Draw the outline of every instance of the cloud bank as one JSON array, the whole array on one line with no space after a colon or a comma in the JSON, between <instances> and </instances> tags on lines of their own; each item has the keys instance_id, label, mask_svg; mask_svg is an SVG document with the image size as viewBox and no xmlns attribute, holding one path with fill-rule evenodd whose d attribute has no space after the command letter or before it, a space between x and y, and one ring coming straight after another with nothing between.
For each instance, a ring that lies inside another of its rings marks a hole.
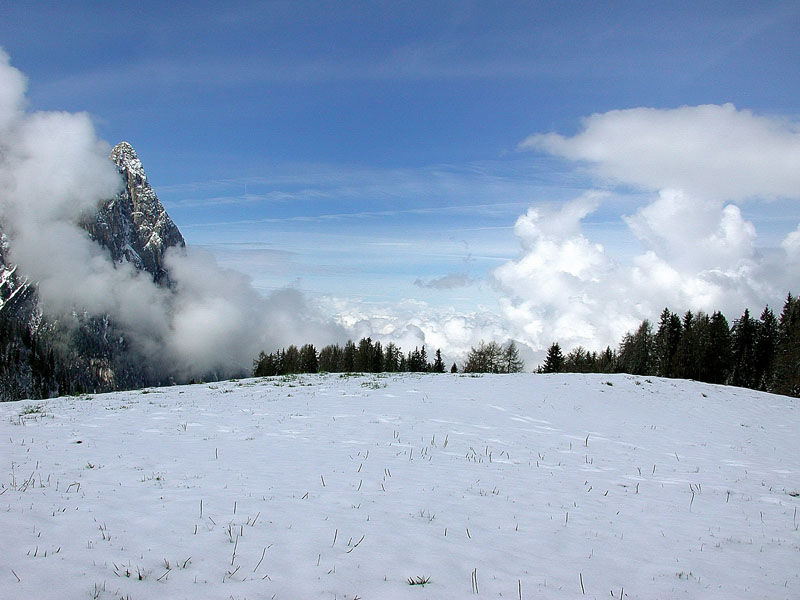
<instances>
[{"instance_id":1,"label":"cloud bank","mask_svg":"<svg viewBox=\"0 0 800 600\"><path fill-rule=\"evenodd\" d=\"M42 310L55 316L75 311L97 316L110 315L138 352L163 368L167 374L183 377L231 374L249 370L254 356L262 349L295 342L299 338L319 344L342 338L342 329L322 317L298 291L282 290L265 299L243 275L219 267L211 256L193 250L168 252L166 263L174 289L157 286L148 273L141 273L128 264L114 264L106 250L92 241L78 225L81 216L95 210L99 202L112 197L121 189L122 181L109 156L110 146L97 138L88 114L25 111L25 77L10 65L8 56L0 49L0 222L11 241L10 258L26 276L37 283Z\"/></svg>"},{"instance_id":2,"label":"cloud bank","mask_svg":"<svg viewBox=\"0 0 800 600\"><path fill-rule=\"evenodd\" d=\"M583 130L571 137L555 133L532 135L522 142L521 148L538 150L573 161L585 162L594 174L617 182L653 190L676 188L689 194L711 200L739 201L750 198L800 197L800 124L783 119L757 115L747 110L737 110L732 104L688 106L670 110L638 108L595 114L582 120Z\"/></svg>"},{"instance_id":3,"label":"cloud bank","mask_svg":"<svg viewBox=\"0 0 800 600\"><path fill-rule=\"evenodd\" d=\"M778 308L786 292L793 290L800 265L800 227L786 236L778 249L758 248L756 227L744 218L737 202L764 202L776 198L800 199L800 128L796 122L762 116L729 105L686 107L670 110L639 108L593 115L583 121L583 129L571 137L553 133L528 137L521 146L568 159L586 167L597 179L652 192L651 201L623 219L642 250L628 263L619 263L600 245L590 241L581 222L603 202L603 195L591 192L554 210L533 207L516 221L515 232L522 249L520 257L494 270L494 279L505 294L500 309L512 334L538 350L556 340L568 347L582 345L593 348L616 344L623 333L645 318L654 319L665 305L677 311L721 309L730 318L737 318L746 306L756 310L768 303Z\"/></svg>"}]
</instances>

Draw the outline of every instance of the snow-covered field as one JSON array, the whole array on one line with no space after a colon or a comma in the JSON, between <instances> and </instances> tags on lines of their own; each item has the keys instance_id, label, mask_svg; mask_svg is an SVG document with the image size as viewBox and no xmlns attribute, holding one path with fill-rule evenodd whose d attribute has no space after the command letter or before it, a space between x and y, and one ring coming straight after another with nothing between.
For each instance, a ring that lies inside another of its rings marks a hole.
<instances>
[{"instance_id":1,"label":"snow-covered field","mask_svg":"<svg viewBox=\"0 0 800 600\"><path fill-rule=\"evenodd\" d=\"M29 599L106 598L362 599L499 597L512 599L573 598L800 598L800 413L796 399L692 382L603 375L511 375L470 377L447 375L341 377L337 375L249 380L0 405L0 597Z\"/></svg>"}]
</instances>

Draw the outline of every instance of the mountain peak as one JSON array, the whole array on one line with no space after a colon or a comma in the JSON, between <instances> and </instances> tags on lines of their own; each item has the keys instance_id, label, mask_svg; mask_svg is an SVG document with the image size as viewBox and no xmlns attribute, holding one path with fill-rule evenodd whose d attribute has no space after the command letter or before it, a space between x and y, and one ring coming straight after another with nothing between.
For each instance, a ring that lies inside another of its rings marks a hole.
<instances>
[{"instance_id":1,"label":"mountain peak","mask_svg":"<svg viewBox=\"0 0 800 600\"><path fill-rule=\"evenodd\" d=\"M137 269L149 272L157 282L168 280L164 264L164 254L169 247L183 247L185 243L181 234L165 210L147 179L143 166L131 144L124 141L115 145L110 154L111 160L116 164L124 183L122 191L115 197L103 203L93 218L84 224L93 239L108 249L114 262L131 262Z\"/></svg>"},{"instance_id":2,"label":"mountain peak","mask_svg":"<svg viewBox=\"0 0 800 600\"><path fill-rule=\"evenodd\" d=\"M110 154L110 157L120 170L126 171L132 175L140 177L142 181L146 181L146 176L141 162L131 144L126 141L121 141L113 148Z\"/></svg>"}]
</instances>

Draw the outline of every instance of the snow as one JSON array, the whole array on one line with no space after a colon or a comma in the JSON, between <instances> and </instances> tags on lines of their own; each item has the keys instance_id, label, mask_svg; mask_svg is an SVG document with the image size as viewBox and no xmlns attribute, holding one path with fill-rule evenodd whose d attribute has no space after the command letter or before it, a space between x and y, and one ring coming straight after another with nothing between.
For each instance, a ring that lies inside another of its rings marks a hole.
<instances>
[{"instance_id":1,"label":"snow","mask_svg":"<svg viewBox=\"0 0 800 600\"><path fill-rule=\"evenodd\" d=\"M345 376L329 375L247 380L0 405L0 549L0 591L8 598L328 598L567 598L800 598L800 497L799 415L797 399L720 386L620 375L510 375L471 377L449 375ZM426 585L410 585L408 579L430 579Z\"/></svg>"},{"instance_id":2,"label":"snow","mask_svg":"<svg viewBox=\"0 0 800 600\"><path fill-rule=\"evenodd\" d=\"M124 141L117 144L111 151L111 158L120 168L125 170L133 176L134 180L138 177L143 185L147 178L141 162L132 146L127 142Z\"/></svg>"},{"instance_id":3,"label":"snow","mask_svg":"<svg viewBox=\"0 0 800 600\"><path fill-rule=\"evenodd\" d=\"M5 288L6 292L0 294L0 312L6 304L11 305L15 298L25 292L29 286L29 282L26 277L18 278L16 273L17 265L10 266L4 265L0 261L0 293ZM3 298L4 294L7 297Z\"/></svg>"}]
</instances>

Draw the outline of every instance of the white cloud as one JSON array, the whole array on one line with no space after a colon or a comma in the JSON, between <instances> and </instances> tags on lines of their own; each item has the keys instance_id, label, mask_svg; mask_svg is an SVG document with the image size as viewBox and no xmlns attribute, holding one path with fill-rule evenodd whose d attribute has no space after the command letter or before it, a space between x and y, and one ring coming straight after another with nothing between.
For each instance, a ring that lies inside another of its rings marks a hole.
<instances>
[{"instance_id":1,"label":"white cloud","mask_svg":"<svg viewBox=\"0 0 800 600\"><path fill-rule=\"evenodd\" d=\"M700 202L695 198L679 190L662 190L652 203L640 209L633 216L624 218L636 237L660 257L676 267L697 270L723 270L727 272L739 269L754 259L756 234L755 226L743 219L739 208L732 204L723 205L719 202Z\"/></svg>"},{"instance_id":2,"label":"white cloud","mask_svg":"<svg viewBox=\"0 0 800 600\"><path fill-rule=\"evenodd\" d=\"M463 360L472 346L476 346L482 340L493 340L504 341L508 339L508 332L501 316L495 311L483 307L471 312L458 312L450 308L434 307L423 301L408 299L379 305L362 303L340 298L329 298L322 303L327 312L334 314L337 321L355 339L370 337L384 344L391 342L399 346L406 352L424 344L431 356L437 348L441 349L448 363Z\"/></svg>"},{"instance_id":3,"label":"white cloud","mask_svg":"<svg viewBox=\"0 0 800 600\"><path fill-rule=\"evenodd\" d=\"M255 291L246 277L218 266L211 256L196 252L171 251L165 259L175 288L169 289L155 284L149 274L138 271L128 264L115 264L105 249L93 242L78 224L81 216L96 209L98 203L113 197L123 185L119 173L109 157L110 146L97 138L91 121L85 113L24 112L24 76L9 64L8 57L0 50L0 220L11 241L9 254L22 273L37 283L43 312L56 317L76 311L98 316L109 315L136 349L169 375L202 376L211 372L222 375L248 371L255 356L262 349L301 342L327 343L344 337L343 331L294 290L281 290L265 298Z\"/></svg>"},{"instance_id":4,"label":"white cloud","mask_svg":"<svg viewBox=\"0 0 800 600\"><path fill-rule=\"evenodd\" d=\"M15 121L23 110L24 102L24 95L26 90L27 82L23 74L19 71L10 67L9 55L0 47L0 132L5 136L8 126Z\"/></svg>"},{"instance_id":5,"label":"white cloud","mask_svg":"<svg viewBox=\"0 0 800 600\"><path fill-rule=\"evenodd\" d=\"M800 224L798 228L787 235L781 245L787 256L790 261L796 264L800 264Z\"/></svg>"},{"instance_id":6,"label":"white cloud","mask_svg":"<svg viewBox=\"0 0 800 600\"><path fill-rule=\"evenodd\" d=\"M586 194L555 211L534 207L519 218L514 229L522 248L520 257L494 270L494 279L507 296L501 300L501 309L511 334L539 350L556 339L569 348L580 344L594 348L616 344L623 333L645 318L654 319L665 305L674 310L720 310L735 319L746 306L756 311L767 302L775 306L795 283L800 257L800 228L786 236L779 251L766 252L757 247L758 234L753 223L744 218L736 201L782 197L800 199L800 134L796 123L737 110L732 105L688 107L670 110L638 108L594 115L584 120L584 129L570 138L555 133L530 136L522 145L584 163L599 177L658 193L631 215L621 217L642 249L629 262L618 262L583 232L582 220L599 206L601 198Z\"/></svg>"},{"instance_id":7,"label":"white cloud","mask_svg":"<svg viewBox=\"0 0 800 600\"><path fill-rule=\"evenodd\" d=\"M493 272L494 279L508 297L501 299L501 310L514 337L538 350L556 340L566 345L583 345L594 346L598 343L615 343L621 317L626 328L636 319L625 319L615 302L609 302L610 291L603 288L611 283L620 270L601 245L592 243L581 231L581 220L597 207L597 199L591 196L585 196L565 204L559 211L533 208L517 220L515 231L523 250L519 259L505 263Z\"/></svg>"},{"instance_id":8,"label":"white cloud","mask_svg":"<svg viewBox=\"0 0 800 600\"><path fill-rule=\"evenodd\" d=\"M516 230L523 250L520 257L494 270L494 278L506 295L500 302L511 335L539 349L556 340L568 347L582 345L593 348L616 344L623 333L645 318L653 319L665 305L674 310L721 310L731 318L737 317L746 306L755 310L768 303L776 304L792 284L795 270L786 258L799 247L800 234L794 232L783 243L787 254L781 261L758 252L755 245L756 233L752 223L745 221L736 205L693 202L681 192L666 191L626 221L644 249L628 264L615 261L602 246L592 243L579 227L584 213L574 207L586 203L582 198L568 204L552 217L556 222L571 214L571 233L563 236L548 235L539 224L551 219L551 214L533 209L519 218Z\"/></svg>"},{"instance_id":9,"label":"white cloud","mask_svg":"<svg viewBox=\"0 0 800 600\"><path fill-rule=\"evenodd\" d=\"M753 197L787 197L800 199L800 129L798 123L736 109L732 104L718 105L686 106L670 110L638 108L595 114L584 119L582 131L571 137L555 133L531 135L520 146L524 148L539 150L574 161L585 161L596 174L614 181L653 190L673 188L707 199L735 201Z\"/></svg>"}]
</instances>

